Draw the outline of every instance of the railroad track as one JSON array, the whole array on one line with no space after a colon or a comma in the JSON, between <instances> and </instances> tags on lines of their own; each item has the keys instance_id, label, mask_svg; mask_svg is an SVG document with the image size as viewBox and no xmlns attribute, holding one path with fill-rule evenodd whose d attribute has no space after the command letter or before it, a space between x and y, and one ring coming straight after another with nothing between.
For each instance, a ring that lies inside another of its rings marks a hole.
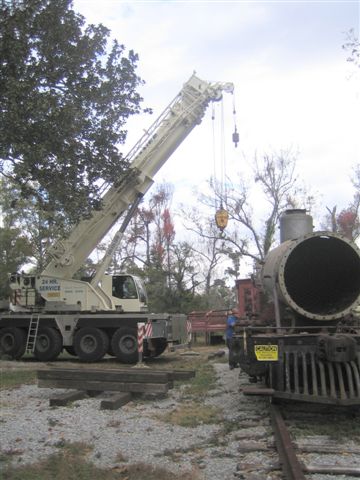
<instances>
[{"instance_id":1,"label":"railroad track","mask_svg":"<svg viewBox=\"0 0 360 480\"><path fill-rule=\"evenodd\" d=\"M275 480L279 479L294 480L348 480L360 478L360 409L342 409L338 407L295 403L281 404L274 404L269 397L244 397L244 405L248 411L248 416L253 424L263 429L264 435L249 434L246 438L246 428L244 437L238 435L239 461L234 478L248 480ZM240 428L246 427L246 420L243 425L239 424ZM253 411L251 407L251 401L255 402ZM256 411L263 412L256 417Z\"/></svg>"},{"instance_id":2,"label":"railroad track","mask_svg":"<svg viewBox=\"0 0 360 480\"><path fill-rule=\"evenodd\" d=\"M334 478L351 479L360 477L360 409L345 409L337 407L320 405L291 404L284 406L271 405L272 422L275 434L275 441L285 478L292 480L313 479L324 478L329 479Z\"/></svg>"}]
</instances>

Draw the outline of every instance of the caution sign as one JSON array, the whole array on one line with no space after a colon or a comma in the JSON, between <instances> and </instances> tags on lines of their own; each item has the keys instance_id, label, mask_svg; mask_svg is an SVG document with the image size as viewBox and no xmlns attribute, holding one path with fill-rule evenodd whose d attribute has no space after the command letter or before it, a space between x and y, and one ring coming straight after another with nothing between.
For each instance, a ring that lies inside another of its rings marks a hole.
<instances>
[{"instance_id":1,"label":"caution sign","mask_svg":"<svg viewBox=\"0 0 360 480\"><path fill-rule=\"evenodd\" d=\"M259 361L277 361L278 359L278 345L273 345L267 344L269 345L255 345L255 351L256 359Z\"/></svg>"}]
</instances>

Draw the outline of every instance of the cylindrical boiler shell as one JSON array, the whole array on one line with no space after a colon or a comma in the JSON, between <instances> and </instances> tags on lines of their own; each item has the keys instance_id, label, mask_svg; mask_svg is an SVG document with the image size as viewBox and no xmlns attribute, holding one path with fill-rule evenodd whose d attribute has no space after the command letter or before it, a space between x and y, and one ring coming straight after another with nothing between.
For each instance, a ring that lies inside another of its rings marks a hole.
<instances>
[{"instance_id":1,"label":"cylindrical boiler shell","mask_svg":"<svg viewBox=\"0 0 360 480\"><path fill-rule=\"evenodd\" d=\"M316 320L332 320L341 318L351 312L360 302L360 252L356 245L340 235L324 232L318 232L303 236L295 240L288 240L269 252L262 269L261 278L264 289L273 297L275 287L279 301L290 307L296 312L304 317Z\"/></svg>"}]
</instances>

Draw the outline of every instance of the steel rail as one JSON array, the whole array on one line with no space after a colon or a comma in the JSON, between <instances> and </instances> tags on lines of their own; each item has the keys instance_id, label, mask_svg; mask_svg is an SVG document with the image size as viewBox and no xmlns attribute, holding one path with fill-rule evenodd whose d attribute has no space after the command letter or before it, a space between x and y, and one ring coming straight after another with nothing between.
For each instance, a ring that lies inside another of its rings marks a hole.
<instances>
[{"instance_id":1,"label":"steel rail","mask_svg":"<svg viewBox=\"0 0 360 480\"><path fill-rule=\"evenodd\" d=\"M305 480L306 478L303 472L303 466L299 461L296 454L290 435L278 406L271 404L270 409L273 428L275 436L276 447L278 452L281 466L286 480Z\"/></svg>"}]
</instances>

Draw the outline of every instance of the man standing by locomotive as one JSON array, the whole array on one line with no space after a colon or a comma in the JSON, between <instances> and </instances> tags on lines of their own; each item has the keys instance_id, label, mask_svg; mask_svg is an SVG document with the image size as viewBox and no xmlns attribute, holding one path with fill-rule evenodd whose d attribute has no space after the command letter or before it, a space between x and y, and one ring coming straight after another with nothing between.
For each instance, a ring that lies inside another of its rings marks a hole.
<instances>
[{"instance_id":1,"label":"man standing by locomotive","mask_svg":"<svg viewBox=\"0 0 360 480\"><path fill-rule=\"evenodd\" d=\"M233 308L230 313L231 314L227 317L226 330L226 343L229 350L229 368L232 369L236 367L236 362L233 361L231 348L233 333L234 335L234 328L236 323L238 319L239 311L235 308Z\"/></svg>"}]
</instances>

